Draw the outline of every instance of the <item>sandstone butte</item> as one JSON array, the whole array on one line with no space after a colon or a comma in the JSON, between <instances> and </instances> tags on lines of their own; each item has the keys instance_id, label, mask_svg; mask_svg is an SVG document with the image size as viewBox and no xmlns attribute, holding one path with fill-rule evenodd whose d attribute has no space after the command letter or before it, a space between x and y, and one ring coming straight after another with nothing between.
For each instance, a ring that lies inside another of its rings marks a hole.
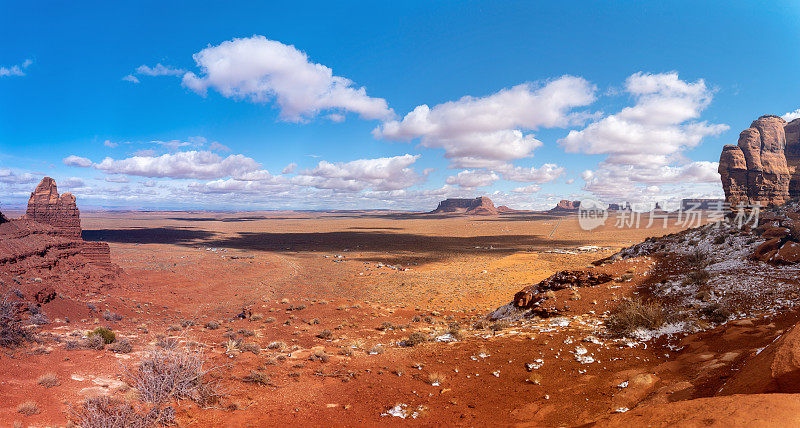
<instances>
[{"instance_id":1,"label":"sandstone butte","mask_svg":"<svg viewBox=\"0 0 800 428\"><path fill-rule=\"evenodd\" d=\"M474 199L464 198L451 198L440 202L435 210L428 213L433 214L455 214L478 215L495 215L505 213L512 213L516 211L506 206L500 206L496 207L490 198L483 196Z\"/></svg>"},{"instance_id":2,"label":"sandstone butte","mask_svg":"<svg viewBox=\"0 0 800 428\"><path fill-rule=\"evenodd\" d=\"M31 194L28 204L25 219L55 227L59 236L81 239L80 214L76 204L76 199L70 192L59 196L55 180L49 177L45 177Z\"/></svg>"},{"instance_id":3,"label":"sandstone butte","mask_svg":"<svg viewBox=\"0 0 800 428\"><path fill-rule=\"evenodd\" d=\"M31 195L25 215L18 219L8 219L0 213L0 273L5 267L19 274L26 271L63 269L80 273L76 266L83 267L90 263L94 268L101 268L104 275L108 273L113 275L120 269L111 263L109 245L103 242L87 242L82 239L80 219L75 197L68 193L59 196L55 180L49 177L45 177Z\"/></svg>"},{"instance_id":4,"label":"sandstone butte","mask_svg":"<svg viewBox=\"0 0 800 428\"><path fill-rule=\"evenodd\" d=\"M720 175L727 202L732 206L758 204L765 206L781 205L791 199L800 197L800 141L800 119L796 119L788 123L780 117L772 115L765 115L752 122L751 126L740 133L738 145L725 145L721 153L718 171Z\"/></svg>"}]
</instances>

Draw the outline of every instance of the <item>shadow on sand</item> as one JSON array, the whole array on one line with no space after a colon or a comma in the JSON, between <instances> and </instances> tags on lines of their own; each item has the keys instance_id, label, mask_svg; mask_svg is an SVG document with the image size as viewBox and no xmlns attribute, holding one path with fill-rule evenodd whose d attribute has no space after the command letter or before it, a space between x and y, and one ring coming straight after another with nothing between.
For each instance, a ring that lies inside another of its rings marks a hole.
<instances>
[{"instance_id":1,"label":"shadow on sand","mask_svg":"<svg viewBox=\"0 0 800 428\"><path fill-rule=\"evenodd\" d=\"M216 234L204 230L192 229L160 227L159 228L106 229L90 230L82 230L82 238L87 241L102 241L116 243L166 244L186 244L196 240L209 239Z\"/></svg>"}]
</instances>

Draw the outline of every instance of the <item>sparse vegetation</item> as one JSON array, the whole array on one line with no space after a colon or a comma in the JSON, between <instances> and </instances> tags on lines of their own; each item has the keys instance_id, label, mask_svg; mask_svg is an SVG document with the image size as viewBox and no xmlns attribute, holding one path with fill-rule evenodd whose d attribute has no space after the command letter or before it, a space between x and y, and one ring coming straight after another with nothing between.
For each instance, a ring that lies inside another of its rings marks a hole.
<instances>
[{"instance_id":1,"label":"sparse vegetation","mask_svg":"<svg viewBox=\"0 0 800 428\"><path fill-rule=\"evenodd\" d=\"M258 355L259 354L261 349L257 344L253 343L240 343L238 347L243 352L250 352L256 355Z\"/></svg>"},{"instance_id":2,"label":"sparse vegetation","mask_svg":"<svg viewBox=\"0 0 800 428\"><path fill-rule=\"evenodd\" d=\"M276 318L274 317L266 317L268 318L264 318L263 322L266 323L272 323L276 321Z\"/></svg>"},{"instance_id":3,"label":"sparse vegetation","mask_svg":"<svg viewBox=\"0 0 800 428\"><path fill-rule=\"evenodd\" d=\"M215 330L220 328L220 324L218 322L214 321L210 321L206 323L205 323L204 327L207 329L211 330Z\"/></svg>"},{"instance_id":4,"label":"sparse vegetation","mask_svg":"<svg viewBox=\"0 0 800 428\"><path fill-rule=\"evenodd\" d=\"M168 332L174 332L181 331L182 327L180 325L176 324L171 324L167 329Z\"/></svg>"},{"instance_id":5,"label":"sparse vegetation","mask_svg":"<svg viewBox=\"0 0 800 428\"><path fill-rule=\"evenodd\" d=\"M256 371L251 370L249 374L245 376L242 380L245 382L252 383L259 385L271 385L271 381L270 376L262 372Z\"/></svg>"},{"instance_id":6,"label":"sparse vegetation","mask_svg":"<svg viewBox=\"0 0 800 428\"><path fill-rule=\"evenodd\" d=\"M182 328L187 328L195 325L196 324L195 320L182 320L180 324Z\"/></svg>"},{"instance_id":7,"label":"sparse vegetation","mask_svg":"<svg viewBox=\"0 0 800 428\"><path fill-rule=\"evenodd\" d=\"M174 421L174 410L170 407L161 410L156 414L145 409L124 401L103 396L86 399L80 408L70 411L71 415L77 425L83 428L114 428L118 427L133 428L146 428L157 424L161 425L170 424Z\"/></svg>"},{"instance_id":8,"label":"sparse vegetation","mask_svg":"<svg viewBox=\"0 0 800 428\"><path fill-rule=\"evenodd\" d=\"M321 339L328 340L330 340L332 337L333 336L331 331L326 329L324 330L323 330L315 336Z\"/></svg>"},{"instance_id":9,"label":"sparse vegetation","mask_svg":"<svg viewBox=\"0 0 800 428\"><path fill-rule=\"evenodd\" d=\"M36 380L38 384L47 388L58 386L60 383L57 377L54 373L48 373L41 376Z\"/></svg>"},{"instance_id":10,"label":"sparse vegetation","mask_svg":"<svg viewBox=\"0 0 800 428\"><path fill-rule=\"evenodd\" d=\"M286 343L282 341L274 341L270 343L269 343L267 347L269 349L284 351L287 347Z\"/></svg>"},{"instance_id":11,"label":"sparse vegetation","mask_svg":"<svg viewBox=\"0 0 800 428\"><path fill-rule=\"evenodd\" d=\"M255 333L251 330L245 329L243 328L238 330L238 334L239 334L244 337L251 337L255 335Z\"/></svg>"},{"instance_id":12,"label":"sparse vegetation","mask_svg":"<svg viewBox=\"0 0 800 428\"><path fill-rule=\"evenodd\" d=\"M39 413L40 411L36 402L32 401L27 401L20 404L17 408L17 412L24 415L29 416L34 415Z\"/></svg>"},{"instance_id":13,"label":"sparse vegetation","mask_svg":"<svg viewBox=\"0 0 800 428\"><path fill-rule=\"evenodd\" d=\"M427 341L427 337L423 334L419 332L413 332L405 339L399 343L401 346L408 347L412 347L418 345Z\"/></svg>"},{"instance_id":14,"label":"sparse vegetation","mask_svg":"<svg viewBox=\"0 0 800 428\"><path fill-rule=\"evenodd\" d=\"M384 350L383 346L379 345L375 345L367 351L369 355L370 354L383 354Z\"/></svg>"},{"instance_id":15,"label":"sparse vegetation","mask_svg":"<svg viewBox=\"0 0 800 428\"><path fill-rule=\"evenodd\" d=\"M688 285L705 285L709 280L711 276L709 272L705 269L698 269L689 272L686 279L685 283Z\"/></svg>"},{"instance_id":16,"label":"sparse vegetation","mask_svg":"<svg viewBox=\"0 0 800 428\"><path fill-rule=\"evenodd\" d=\"M88 349L100 350L104 349L106 343L102 336L98 335L90 335L82 342L80 347L84 347Z\"/></svg>"},{"instance_id":17,"label":"sparse vegetation","mask_svg":"<svg viewBox=\"0 0 800 428\"><path fill-rule=\"evenodd\" d=\"M638 298L625 301L613 310L605 322L606 327L613 335L629 335L637 330L642 329L652 330L661 327L666 321L667 316L665 311L661 304L656 301L645 302Z\"/></svg>"},{"instance_id":18,"label":"sparse vegetation","mask_svg":"<svg viewBox=\"0 0 800 428\"><path fill-rule=\"evenodd\" d=\"M108 349L115 353L129 353L133 350L132 345L128 339L123 338L123 339L118 340L111 344Z\"/></svg>"},{"instance_id":19,"label":"sparse vegetation","mask_svg":"<svg viewBox=\"0 0 800 428\"><path fill-rule=\"evenodd\" d=\"M107 328L102 327L98 327L88 333L87 337L91 339L93 337L98 337L102 338L104 344L109 344L113 343L116 339L115 333L111 330Z\"/></svg>"},{"instance_id":20,"label":"sparse vegetation","mask_svg":"<svg viewBox=\"0 0 800 428\"><path fill-rule=\"evenodd\" d=\"M380 331L386 331L395 329L395 326L390 322L386 321L376 328L376 329Z\"/></svg>"},{"instance_id":21,"label":"sparse vegetation","mask_svg":"<svg viewBox=\"0 0 800 428\"><path fill-rule=\"evenodd\" d=\"M726 321L730 318L731 314L729 310L724 307L720 305L715 303L705 307L700 310L700 313L711 321L715 323L722 323Z\"/></svg>"},{"instance_id":22,"label":"sparse vegetation","mask_svg":"<svg viewBox=\"0 0 800 428\"><path fill-rule=\"evenodd\" d=\"M29 321L30 319L31 324L40 326L49 324L50 321L44 312L41 312L34 314L30 317Z\"/></svg>"},{"instance_id":23,"label":"sparse vegetation","mask_svg":"<svg viewBox=\"0 0 800 428\"><path fill-rule=\"evenodd\" d=\"M201 349L184 346L172 349L154 349L148 352L139 365L133 369L126 368L126 373L132 386L137 389L142 400L155 405L157 409L163 410L163 406L171 399L190 399L201 405L206 405L216 402L221 395L216 384L210 381L208 375L209 371L204 367L204 356Z\"/></svg>"},{"instance_id":24,"label":"sparse vegetation","mask_svg":"<svg viewBox=\"0 0 800 428\"><path fill-rule=\"evenodd\" d=\"M20 302L13 301L8 294L4 294L0 300L0 346L5 347L12 347L17 346L30 338L30 334L23 328L22 319L22 308Z\"/></svg>"}]
</instances>

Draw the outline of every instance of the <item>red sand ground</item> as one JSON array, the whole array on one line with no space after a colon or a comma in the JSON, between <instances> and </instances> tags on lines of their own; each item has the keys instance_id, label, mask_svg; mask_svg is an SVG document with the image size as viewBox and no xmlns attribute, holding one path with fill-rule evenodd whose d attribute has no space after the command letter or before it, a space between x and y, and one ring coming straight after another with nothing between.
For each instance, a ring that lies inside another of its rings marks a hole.
<instances>
[{"instance_id":1,"label":"red sand ground","mask_svg":"<svg viewBox=\"0 0 800 428\"><path fill-rule=\"evenodd\" d=\"M84 237L110 242L113 261L124 269L116 287L85 295L99 310L68 322L53 322L40 330L60 335L107 325L134 343L132 354L115 354L107 350L70 350L53 341L0 353L0 425L57 426L67 424L69 408L98 393L126 396L122 366L134 364L162 333L204 344L208 364L229 394L217 407L202 409L190 402L182 402L176 415L180 426L363 425L569 426L587 424L638 404L661 404L714 395L744 360L774 340L781 330L797 322L797 314L727 324L707 332L644 343L601 338L594 344L588 336L598 336L597 319L626 296L634 295L642 282L659 278L653 259L639 258L599 268L617 276L632 272L634 280L581 289L578 301L563 289L555 300L568 309L566 325L552 327L553 319L499 327L497 331L473 328L488 312L510 301L515 292L561 269L581 267L648 236L674 232L680 227L627 230L608 226L592 233L579 230L575 216L517 214L493 217L420 217L397 213L82 213ZM431 342L407 348L395 344L415 331L446 333L453 322L460 323L462 339L454 343ZM237 336L262 348L258 355L249 352L226 356L224 331L253 330L254 337ZM551 248L567 249L594 244L607 250L574 255L542 252ZM256 386L241 379L253 369L270 375L271 386ZM40 413L28 417L16 412L19 404L28 400L36 401ZM36 384L40 375L55 372L61 385L48 388ZM573 354L577 346L584 347L597 362L584 365ZM407 412L407 419L383 414L400 403ZM104 321L100 315L106 308L125 317L120 321ZM243 320L233 318L245 307L260 316ZM290 349L283 352L266 348L273 341L284 341ZM328 362L308 359L317 348L326 351ZM223 323L218 331L202 328L211 319ZM529 372L524 365L543 359L543 366ZM325 328L333 333L329 340L315 337ZM377 330L385 321L400 327L392 330ZM600 425L619 424L620 419L602 420ZM179 327L186 320L195 320L195 326ZM383 353L367 352L379 344ZM304 310L286 310L302 303ZM638 409L624 414L635 419ZM431 376L442 380L431 386Z\"/></svg>"}]
</instances>

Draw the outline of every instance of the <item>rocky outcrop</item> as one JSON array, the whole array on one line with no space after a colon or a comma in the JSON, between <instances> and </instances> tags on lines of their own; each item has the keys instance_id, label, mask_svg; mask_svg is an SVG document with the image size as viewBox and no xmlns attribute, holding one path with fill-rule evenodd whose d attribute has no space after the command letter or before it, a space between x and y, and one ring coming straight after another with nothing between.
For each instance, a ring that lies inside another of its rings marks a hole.
<instances>
[{"instance_id":1,"label":"rocky outcrop","mask_svg":"<svg viewBox=\"0 0 800 428\"><path fill-rule=\"evenodd\" d=\"M0 224L7 222L8 222L8 220L0 211Z\"/></svg>"},{"instance_id":2,"label":"rocky outcrop","mask_svg":"<svg viewBox=\"0 0 800 428\"><path fill-rule=\"evenodd\" d=\"M515 294L513 301L513 305L519 309L529 309L538 305L547 298L545 294L549 291L555 291L572 287L585 287L599 285L610 281L614 278L609 274L583 270L569 271L560 271L548 278L534 285L524 288Z\"/></svg>"},{"instance_id":3,"label":"rocky outcrop","mask_svg":"<svg viewBox=\"0 0 800 428\"><path fill-rule=\"evenodd\" d=\"M55 180L49 177L45 177L31 194L25 216L26 219L39 223L47 224L56 228L59 235L64 237L77 238L81 237L80 217L75 198L70 192L59 196Z\"/></svg>"},{"instance_id":4,"label":"rocky outcrop","mask_svg":"<svg viewBox=\"0 0 800 428\"><path fill-rule=\"evenodd\" d=\"M111 262L109 245L102 242L87 242L82 239L79 215L75 199L71 194L58 195L54 179L45 178L31 195L27 213L22 218L5 221L0 224L0 284L17 283L20 287L35 279L29 286L45 290L36 294L37 303L41 304L51 301L54 291L59 294L84 293L113 285L121 269Z\"/></svg>"},{"instance_id":5,"label":"rocky outcrop","mask_svg":"<svg viewBox=\"0 0 800 428\"><path fill-rule=\"evenodd\" d=\"M556 212L561 212L578 211L581 201L561 200L554 208L549 211Z\"/></svg>"},{"instance_id":6,"label":"rocky outcrop","mask_svg":"<svg viewBox=\"0 0 800 428\"><path fill-rule=\"evenodd\" d=\"M742 204L780 205L792 198L800 198L800 118L787 124L784 119L773 115L765 115L753 122L751 126L740 133L738 144L724 146L720 158L718 171L720 175L727 202L734 206Z\"/></svg>"},{"instance_id":7,"label":"rocky outcrop","mask_svg":"<svg viewBox=\"0 0 800 428\"><path fill-rule=\"evenodd\" d=\"M494 215L498 214L498 210L494 205L490 198L486 197L479 197L474 199L451 198L440 202L436 209L430 212L432 214L440 214L451 213L473 215Z\"/></svg>"}]
</instances>

